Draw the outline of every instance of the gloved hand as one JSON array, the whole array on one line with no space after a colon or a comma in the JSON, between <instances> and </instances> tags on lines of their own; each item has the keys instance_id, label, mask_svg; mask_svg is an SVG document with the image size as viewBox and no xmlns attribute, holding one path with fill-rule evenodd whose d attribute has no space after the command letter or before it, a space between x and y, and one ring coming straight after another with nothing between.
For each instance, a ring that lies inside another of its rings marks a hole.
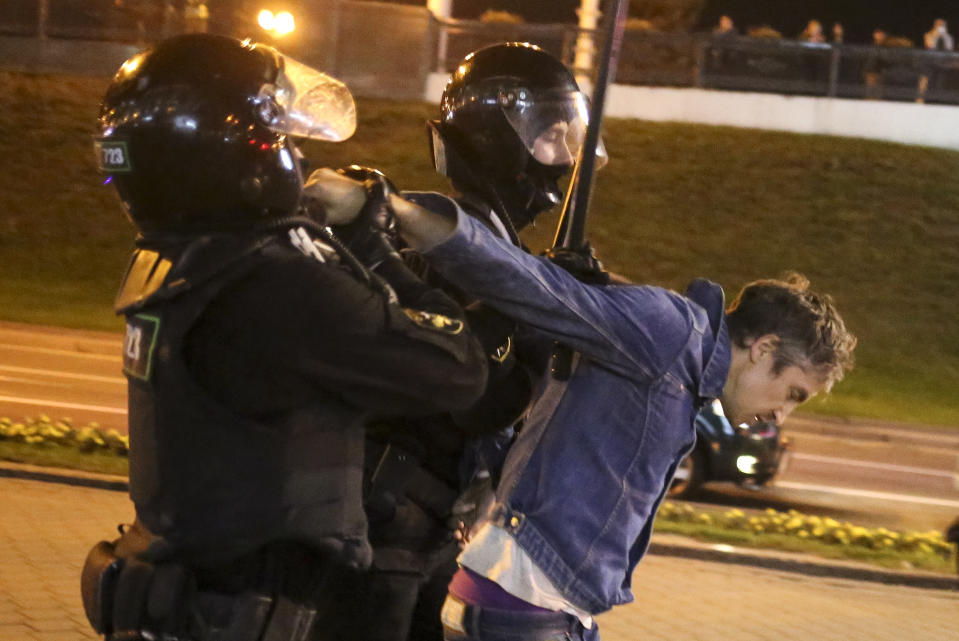
<instances>
[{"instance_id":1,"label":"gloved hand","mask_svg":"<svg viewBox=\"0 0 959 641\"><path fill-rule=\"evenodd\" d=\"M588 242L580 249L557 247L546 250L543 254L548 259L568 272L581 282L589 284L606 285L610 284L610 276L602 264L596 257Z\"/></svg>"},{"instance_id":2,"label":"gloved hand","mask_svg":"<svg viewBox=\"0 0 959 641\"><path fill-rule=\"evenodd\" d=\"M338 238L368 267L374 267L380 264L389 256L400 259L396 248L398 235L395 215L390 200L390 195L399 193L392 182L381 172L375 169L353 165L337 170L337 174L358 182L364 187L365 201L353 221L336 227L334 231Z\"/></svg>"}]
</instances>

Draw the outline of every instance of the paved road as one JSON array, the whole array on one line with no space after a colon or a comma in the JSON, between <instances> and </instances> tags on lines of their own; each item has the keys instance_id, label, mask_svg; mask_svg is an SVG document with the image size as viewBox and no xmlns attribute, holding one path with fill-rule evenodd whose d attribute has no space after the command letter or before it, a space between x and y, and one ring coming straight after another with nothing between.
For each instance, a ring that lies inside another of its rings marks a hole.
<instances>
[{"instance_id":1,"label":"paved road","mask_svg":"<svg viewBox=\"0 0 959 641\"><path fill-rule=\"evenodd\" d=\"M959 641L959 591L931 590L841 579L831 579L727 564L649 555L632 579L637 601L600 617L604 641ZM134 512L125 493L25 480L0 479L0 641L78 641L95 638L85 620L79 598L78 577L83 558L91 545L102 538L112 537L117 523L130 521Z\"/></svg>"},{"instance_id":2,"label":"paved road","mask_svg":"<svg viewBox=\"0 0 959 641\"><path fill-rule=\"evenodd\" d=\"M778 475L771 485L754 491L718 484L709 485L697 500L709 503L761 508L772 507L781 510L795 509L874 527L882 526L903 530L944 530L959 515L959 433L896 429L896 433L877 432L871 427L863 425L834 426L823 433L815 430L830 428L829 422L822 419L791 417L787 422L785 432L793 442L792 457L786 469Z\"/></svg>"},{"instance_id":3,"label":"paved road","mask_svg":"<svg viewBox=\"0 0 959 641\"><path fill-rule=\"evenodd\" d=\"M71 417L78 426L96 420L104 427L126 431L126 381L121 372L121 336L102 332L82 332L0 322L0 415L17 420L42 413L50 414L52 418Z\"/></svg>"},{"instance_id":4,"label":"paved road","mask_svg":"<svg viewBox=\"0 0 959 641\"><path fill-rule=\"evenodd\" d=\"M944 529L959 513L959 431L923 430L886 425L845 424L806 416L791 417L785 429L795 444L793 461L774 487L755 493L726 486L707 493L704 498L714 502L815 512L862 524L919 530ZM121 336L113 333L76 331L0 322L0 415L16 419L45 412L55 417L70 416L77 425L96 420L104 427L126 432L126 384L121 372Z\"/></svg>"}]
</instances>

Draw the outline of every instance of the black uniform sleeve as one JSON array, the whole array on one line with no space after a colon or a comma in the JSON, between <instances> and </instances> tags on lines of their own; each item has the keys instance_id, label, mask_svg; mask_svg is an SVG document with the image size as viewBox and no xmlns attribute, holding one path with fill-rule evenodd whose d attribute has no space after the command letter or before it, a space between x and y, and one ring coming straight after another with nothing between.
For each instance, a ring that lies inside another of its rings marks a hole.
<instances>
[{"instance_id":1,"label":"black uniform sleeve","mask_svg":"<svg viewBox=\"0 0 959 641\"><path fill-rule=\"evenodd\" d=\"M483 351L462 320L440 313L388 303L384 296L361 283L352 273L336 265L321 264L306 256L269 261L220 293L187 336L187 355L194 374L209 392L232 407L249 414L264 414L296 407L328 394L356 408L380 415L419 415L468 407L484 390L487 372Z\"/></svg>"}]
</instances>

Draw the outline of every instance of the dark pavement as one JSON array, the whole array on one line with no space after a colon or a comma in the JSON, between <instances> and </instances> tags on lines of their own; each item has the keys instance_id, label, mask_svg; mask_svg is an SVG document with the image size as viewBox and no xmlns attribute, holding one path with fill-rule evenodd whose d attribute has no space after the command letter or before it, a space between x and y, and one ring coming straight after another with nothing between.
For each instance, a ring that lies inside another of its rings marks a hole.
<instances>
[{"instance_id":1,"label":"dark pavement","mask_svg":"<svg viewBox=\"0 0 959 641\"><path fill-rule=\"evenodd\" d=\"M724 551L680 537L656 535L653 548L632 578L636 601L599 617L604 641L959 641L959 583L952 577L876 571L855 563L824 562L800 555L734 550ZM79 595L79 571L87 551L98 540L115 537L116 524L133 520L133 508L125 492L103 487L121 487L123 479L67 472L67 479L52 479L56 473L37 470L47 481L16 477L29 476L32 468L3 464L7 477L0 480L0 641L76 641L95 638L84 617ZM70 485L63 480L101 486Z\"/></svg>"}]
</instances>

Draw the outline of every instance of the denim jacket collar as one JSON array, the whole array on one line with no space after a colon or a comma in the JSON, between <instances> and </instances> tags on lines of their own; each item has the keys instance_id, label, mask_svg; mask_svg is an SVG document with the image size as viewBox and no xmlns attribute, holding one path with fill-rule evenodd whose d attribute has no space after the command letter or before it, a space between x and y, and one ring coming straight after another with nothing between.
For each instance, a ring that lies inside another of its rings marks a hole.
<instances>
[{"instance_id":1,"label":"denim jacket collar","mask_svg":"<svg viewBox=\"0 0 959 641\"><path fill-rule=\"evenodd\" d=\"M725 317L724 291L716 284L705 279L695 279L689 285L685 293L686 297L703 308L708 316L713 340L704 335L702 360L704 364L697 392L701 402L710 399L720 397L727 377L731 359L731 347Z\"/></svg>"}]
</instances>

